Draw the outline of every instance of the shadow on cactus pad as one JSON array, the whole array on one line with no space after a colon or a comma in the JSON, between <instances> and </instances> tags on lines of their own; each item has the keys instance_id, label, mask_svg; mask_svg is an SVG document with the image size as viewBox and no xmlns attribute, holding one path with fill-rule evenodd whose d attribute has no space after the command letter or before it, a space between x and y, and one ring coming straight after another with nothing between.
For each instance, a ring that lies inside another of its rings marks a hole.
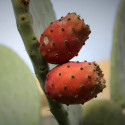
<instances>
[{"instance_id":1,"label":"shadow on cactus pad","mask_svg":"<svg viewBox=\"0 0 125 125\"><path fill-rule=\"evenodd\" d=\"M88 105L87 103L83 108L83 116L80 122L80 125L125 125L125 118L120 107L113 102L108 100L94 100L89 102L88 101Z\"/></svg>"},{"instance_id":2,"label":"shadow on cactus pad","mask_svg":"<svg viewBox=\"0 0 125 125\"><path fill-rule=\"evenodd\" d=\"M40 123L40 117L41 101L40 94L37 88L35 79L33 78L32 74L24 62L20 59L18 55L8 48L4 46L0 45L0 125L39 125Z\"/></svg>"}]
</instances>

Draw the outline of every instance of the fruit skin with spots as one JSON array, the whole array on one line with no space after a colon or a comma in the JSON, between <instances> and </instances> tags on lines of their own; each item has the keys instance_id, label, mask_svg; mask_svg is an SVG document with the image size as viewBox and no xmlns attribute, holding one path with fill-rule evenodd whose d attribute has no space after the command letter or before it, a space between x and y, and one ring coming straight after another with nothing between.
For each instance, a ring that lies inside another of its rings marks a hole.
<instances>
[{"instance_id":1,"label":"fruit skin with spots","mask_svg":"<svg viewBox=\"0 0 125 125\"><path fill-rule=\"evenodd\" d=\"M91 32L89 26L85 24L83 19L81 19L79 15L76 15L76 13L69 13L64 17L62 17L58 20L57 20L49 25L49 27L45 29L45 30L41 36L40 39L40 48L42 56L50 63L55 64L62 64L66 62L75 56L77 56L80 50L85 43L85 42L88 38L88 37Z\"/></svg>"},{"instance_id":2,"label":"fruit skin with spots","mask_svg":"<svg viewBox=\"0 0 125 125\"><path fill-rule=\"evenodd\" d=\"M105 80L104 80L102 72L99 66L94 62L88 62L84 61L86 62L69 62L62 65L58 66L53 69L47 74L46 79L45 90L48 95L51 99L64 104L83 104L87 101L97 96L98 93L103 91L102 90L105 88Z\"/></svg>"}]
</instances>

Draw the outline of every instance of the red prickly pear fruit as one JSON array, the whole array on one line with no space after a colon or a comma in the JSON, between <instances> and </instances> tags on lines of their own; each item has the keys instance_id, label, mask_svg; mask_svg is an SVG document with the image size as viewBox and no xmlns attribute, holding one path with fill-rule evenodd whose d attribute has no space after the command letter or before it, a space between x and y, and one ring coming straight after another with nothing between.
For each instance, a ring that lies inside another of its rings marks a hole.
<instances>
[{"instance_id":1,"label":"red prickly pear fruit","mask_svg":"<svg viewBox=\"0 0 125 125\"><path fill-rule=\"evenodd\" d=\"M103 92L101 91L106 87L102 72L99 66L94 62L88 62L84 61L86 62L69 62L62 65L56 67L49 72L46 77L45 90L49 98L56 101L60 103L67 104L83 104L93 98L96 97L99 92Z\"/></svg>"},{"instance_id":2,"label":"red prickly pear fruit","mask_svg":"<svg viewBox=\"0 0 125 125\"><path fill-rule=\"evenodd\" d=\"M41 36L40 39L40 48L42 56L46 59L47 62L54 64L62 64L68 61L72 58L77 55L80 50L85 43L86 39L87 40L90 33L91 32L89 26L85 24L83 19L81 19L79 15L77 15L74 13L69 13L64 17L62 17L58 20L57 20L49 25L45 30Z\"/></svg>"}]
</instances>

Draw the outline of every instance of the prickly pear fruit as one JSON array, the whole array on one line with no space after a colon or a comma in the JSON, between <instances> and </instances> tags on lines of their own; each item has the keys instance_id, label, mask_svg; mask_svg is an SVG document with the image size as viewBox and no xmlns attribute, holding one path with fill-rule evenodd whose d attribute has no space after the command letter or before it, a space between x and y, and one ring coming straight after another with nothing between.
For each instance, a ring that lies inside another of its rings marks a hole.
<instances>
[{"instance_id":1,"label":"prickly pear fruit","mask_svg":"<svg viewBox=\"0 0 125 125\"><path fill-rule=\"evenodd\" d=\"M76 15L76 13L69 13L64 17L62 17L58 20L50 24L51 25L47 28L45 30L41 36L40 39L40 48L42 56L50 63L55 64L61 64L66 62L72 58L77 55L81 48L85 43L86 39L87 40L90 33L91 32L89 26L85 24L83 19L81 19L79 15Z\"/></svg>"},{"instance_id":2,"label":"prickly pear fruit","mask_svg":"<svg viewBox=\"0 0 125 125\"><path fill-rule=\"evenodd\" d=\"M102 72L99 66L94 62L88 62L84 61L86 62L69 62L54 68L47 74L46 82L45 86L45 90L49 97L53 100L57 101L61 103L68 104L83 104L94 97L96 97L99 92L103 92L102 91L105 87L105 80L104 80Z\"/></svg>"}]
</instances>

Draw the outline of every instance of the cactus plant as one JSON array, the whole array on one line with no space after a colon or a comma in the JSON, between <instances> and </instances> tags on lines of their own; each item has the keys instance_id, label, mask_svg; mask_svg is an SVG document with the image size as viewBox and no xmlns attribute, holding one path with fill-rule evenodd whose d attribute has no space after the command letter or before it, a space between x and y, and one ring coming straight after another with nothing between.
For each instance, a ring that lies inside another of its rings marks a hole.
<instances>
[{"instance_id":1,"label":"cactus plant","mask_svg":"<svg viewBox=\"0 0 125 125\"><path fill-rule=\"evenodd\" d=\"M46 75L49 71L48 64L41 55L40 52L38 39L39 39L42 31L48 26L51 21L52 23L54 19L55 21L55 16L51 5L49 0L48 1L32 0L12 0L12 2L15 14L18 29L25 45L26 50L30 57L33 65L34 67L35 73L48 100L50 108L50 110L53 114L59 124L64 125L75 125L79 124L79 120L81 115L81 107L78 105L72 106L68 106L69 110L67 110L67 106L56 102L51 100L47 95L45 91L45 85ZM103 114L102 109L104 108L105 110L104 114L108 114L114 116L117 120L116 125L120 124L124 124L122 111L120 106L119 105L123 107L125 106L124 93L125 95L124 87L125 89L124 82L124 77L123 75L125 71L123 67L122 69L120 66L124 67L124 61L121 59L124 59L124 48L123 50L124 44L123 46L124 37L123 32L125 28L123 27L125 26L121 19L125 20L124 19L125 16L123 15L125 10L124 7L125 4L125 0L122 0L120 5L119 7L118 16L120 13L120 15L116 22L116 29L114 32L114 40L112 52L111 76L111 97L114 102L108 101L102 100L104 101L98 101L89 106L88 104L88 107L84 107L84 113L83 117L84 119L82 123L81 124L83 123L87 125L89 124L84 121L91 121L87 119L91 116L92 120L94 119L93 123L90 124L92 124L96 124L94 115L88 114L92 111L95 111L97 115L102 116ZM113 117L108 117L108 120L110 124L115 124L112 118ZM105 120L104 122L100 117L100 122L102 125L105 124ZM99 109L98 110L94 110L94 107L95 108ZM73 117L73 112L75 112L75 114ZM109 104L109 107L107 107L107 104ZM120 104L118 105L113 102ZM100 104L100 108L97 108L99 106ZM92 110L89 112L89 109ZM120 41L118 44L118 40Z\"/></svg>"},{"instance_id":2,"label":"cactus plant","mask_svg":"<svg viewBox=\"0 0 125 125\"><path fill-rule=\"evenodd\" d=\"M0 125L40 125L41 121L41 117L40 113L41 107L41 99L39 91L37 87L36 82L32 74L26 65L20 58L17 54L10 49L2 45L0 45L0 90Z\"/></svg>"},{"instance_id":3,"label":"cactus plant","mask_svg":"<svg viewBox=\"0 0 125 125\"><path fill-rule=\"evenodd\" d=\"M45 29L46 25L49 25L48 21L53 21L53 20L55 17L52 7L49 0L48 1L38 0L12 0L12 3L15 14L17 25L17 27L19 31L23 41L28 54L31 59L34 69L36 75L39 81L44 92L45 92L44 87L46 78L46 74L47 74L49 70L47 62L45 61L41 55L39 47L38 37L39 39L40 37L41 32ZM59 103L55 102L48 98L47 94L46 96L49 104L50 110L58 122L59 124L66 125L74 125L78 124L79 120L79 118L77 119L74 118L77 116L73 115L69 115L72 110L72 106L70 106L69 109L71 108L71 110L67 111L65 106ZM75 113L76 114L80 113L79 110L82 107L78 105L73 109ZM79 114L78 116L80 117L81 115Z\"/></svg>"},{"instance_id":4,"label":"cactus plant","mask_svg":"<svg viewBox=\"0 0 125 125\"><path fill-rule=\"evenodd\" d=\"M125 0L121 0L120 5L119 5L114 26L113 43L112 49L111 62L111 99L115 101L114 102L119 104L120 105L124 108L125 108L125 77L124 78L125 70L125 47L124 49L125 45L125 34L124 36L125 30Z\"/></svg>"},{"instance_id":5,"label":"cactus plant","mask_svg":"<svg viewBox=\"0 0 125 125\"><path fill-rule=\"evenodd\" d=\"M81 125L93 125L91 124L96 125L124 125L125 121L124 123L124 119L125 117L123 116L122 109L118 106L120 105L115 104L113 101L105 100L93 100L89 102L87 103L89 104L84 105L83 111L84 109L83 116L83 117L81 121Z\"/></svg>"}]
</instances>

